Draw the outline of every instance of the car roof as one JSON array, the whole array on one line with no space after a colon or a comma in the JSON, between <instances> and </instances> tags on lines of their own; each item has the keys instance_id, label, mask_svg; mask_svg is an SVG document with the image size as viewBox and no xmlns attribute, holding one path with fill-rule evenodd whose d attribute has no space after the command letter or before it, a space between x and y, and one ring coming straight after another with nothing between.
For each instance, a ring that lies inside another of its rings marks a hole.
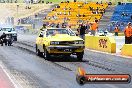
<instances>
[{"instance_id":1,"label":"car roof","mask_svg":"<svg viewBox=\"0 0 132 88\"><path fill-rule=\"evenodd\" d=\"M58 29L58 30L61 29L69 29L67 28L46 28L40 31L46 31L44 30L48 31L46 30Z\"/></svg>"},{"instance_id":2,"label":"car roof","mask_svg":"<svg viewBox=\"0 0 132 88\"><path fill-rule=\"evenodd\" d=\"M68 29L66 28L47 28L48 30L53 29Z\"/></svg>"}]
</instances>

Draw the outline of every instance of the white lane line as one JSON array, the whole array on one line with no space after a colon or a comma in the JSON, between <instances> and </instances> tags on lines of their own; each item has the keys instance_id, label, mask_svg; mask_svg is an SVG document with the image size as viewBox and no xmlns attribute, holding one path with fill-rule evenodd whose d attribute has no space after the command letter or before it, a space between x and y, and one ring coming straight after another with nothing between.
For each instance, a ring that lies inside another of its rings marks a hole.
<instances>
[{"instance_id":1,"label":"white lane line","mask_svg":"<svg viewBox=\"0 0 132 88\"><path fill-rule=\"evenodd\" d=\"M91 51L104 54L115 56L118 56L124 58L130 58L128 59L132 58L132 57L128 56L124 56L120 54L114 53L109 53L101 51L94 50L86 48L85 50Z\"/></svg>"},{"instance_id":2,"label":"white lane line","mask_svg":"<svg viewBox=\"0 0 132 88\"><path fill-rule=\"evenodd\" d=\"M15 88L24 88L17 82L16 81L15 77L6 70L6 67L1 63L3 62L0 62L0 66L9 79Z\"/></svg>"}]
</instances>

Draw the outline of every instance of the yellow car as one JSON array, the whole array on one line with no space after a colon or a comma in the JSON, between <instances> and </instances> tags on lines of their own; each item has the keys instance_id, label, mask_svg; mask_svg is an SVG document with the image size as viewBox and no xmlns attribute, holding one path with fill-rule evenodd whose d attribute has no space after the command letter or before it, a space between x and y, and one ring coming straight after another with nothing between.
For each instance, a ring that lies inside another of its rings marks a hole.
<instances>
[{"instance_id":1,"label":"yellow car","mask_svg":"<svg viewBox=\"0 0 132 88\"><path fill-rule=\"evenodd\" d=\"M49 59L51 55L58 55L56 56L60 55L69 56L72 55L70 54L77 55L78 60L82 61L81 60L83 59L84 51L84 40L77 36L76 35L71 29L61 28L47 28L49 29L45 29L41 31L37 39L36 40L36 52L38 56L43 56L45 59Z\"/></svg>"}]
</instances>

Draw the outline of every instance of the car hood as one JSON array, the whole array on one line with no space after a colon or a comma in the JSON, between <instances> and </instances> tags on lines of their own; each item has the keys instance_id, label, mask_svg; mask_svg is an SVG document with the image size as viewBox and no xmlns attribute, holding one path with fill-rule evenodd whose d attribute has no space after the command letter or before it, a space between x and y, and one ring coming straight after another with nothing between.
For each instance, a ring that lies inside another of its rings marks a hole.
<instances>
[{"instance_id":1,"label":"car hood","mask_svg":"<svg viewBox=\"0 0 132 88\"><path fill-rule=\"evenodd\" d=\"M79 38L81 37L75 36L71 36L67 34L55 34L57 35L48 37L50 41L71 41L82 40L84 39Z\"/></svg>"}]
</instances>

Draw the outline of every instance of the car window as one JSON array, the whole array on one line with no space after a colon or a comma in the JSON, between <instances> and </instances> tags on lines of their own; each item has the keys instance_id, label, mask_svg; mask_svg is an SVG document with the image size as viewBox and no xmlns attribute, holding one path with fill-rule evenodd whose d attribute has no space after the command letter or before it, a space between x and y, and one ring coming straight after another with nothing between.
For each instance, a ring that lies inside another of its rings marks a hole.
<instances>
[{"instance_id":1,"label":"car window","mask_svg":"<svg viewBox=\"0 0 132 88\"><path fill-rule=\"evenodd\" d=\"M70 31L72 30L64 29L47 29L46 36L54 36L56 34L67 34L71 36L75 35L74 32Z\"/></svg>"},{"instance_id":2,"label":"car window","mask_svg":"<svg viewBox=\"0 0 132 88\"><path fill-rule=\"evenodd\" d=\"M68 29L69 31L70 36L76 36L76 34L70 29Z\"/></svg>"},{"instance_id":3,"label":"car window","mask_svg":"<svg viewBox=\"0 0 132 88\"><path fill-rule=\"evenodd\" d=\"M13 29L12 27L12 31L15 31L14 27Z\"/></svg>"},{"instance_id":4,"label":"car window","mask_svg":"<svg viewBox=\"0 0 132 88\"><path fill-rule=\"evenodd\" d=\"M50 35L51 37L54 33L54 31L52 30L47 30L46 35L49 36Z\"/></svg>"},{"instance_id":5,"label":"car window","mask_svg":"<svg viewBox=\"0 0 132 88\"><path fill-rule=\"evenodd\" d=\"M12 31L12 28L2 28L2 31Z\"/></svg>"}]
</instances>

